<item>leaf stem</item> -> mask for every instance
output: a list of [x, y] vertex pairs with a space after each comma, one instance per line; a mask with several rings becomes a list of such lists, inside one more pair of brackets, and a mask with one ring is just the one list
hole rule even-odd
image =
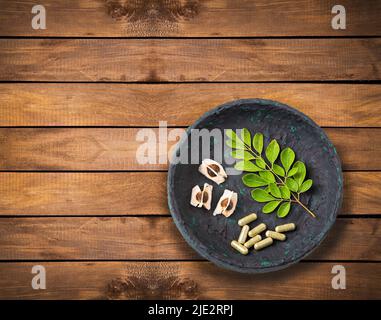
[[314, 218], [318, 217], [307, 207], [298, 199], [297, 199], [293, 193], [292, 192], [292, 196], [294, 197], [296, 203], [297, 203], [304, 209]]
[[[265, 164], [267, 168], [267, 170], [274, 174], [275, 177], [279, 180], [282, 185], [286, 186], [285, 181], [284, 181], [274, 172], [272, 167], [270, 167], [262, 156], [254, 151], [251, 147], [246, 144], [241, 140], [246, 148], [246, 151], [251, 152], [254, 157], [256, 157], [256, 159], [261, 159]], [[298, 193], [296, 197], [294, 193], [294, 192], [291, 191], [291, 195], [295, 199], [290, 201], [295, 202], [297, 203], [314, 218], [316, 218], [317, 217], [315, 213], [314, 213], [305, 205], [301, 202], [299, 198], [299, 194]]]

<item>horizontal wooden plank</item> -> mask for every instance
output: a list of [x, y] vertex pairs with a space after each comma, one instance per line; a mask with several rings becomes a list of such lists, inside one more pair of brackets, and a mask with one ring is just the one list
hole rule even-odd
[[381, 39], [343, 39], [162, 39], [0, 39], [0, 81], [112, 81], [133, 82], [137, 81], [150, 82], [177, 81], [185, 82], [192, 81], [286, 81], [299, 80], [303, 81], [316, 80], [381, 80]]
[[[27, 128], [0, 128], [0, 170], [162, 170], [167, 169], [167, 163], [163, 164], [159, 163], [159, 157], [166, 156], [166, 150], [170, 155], [170, 149], [175, 142], [160, 141], [158, 129], [143, 129], [152, 131], [158, 139], [151, 149], [156, 147], [157, 159], [156, 164], [143, 164], [137, 160], [137, 153], [139, 146], [146, 142], [137, 141], [136, 137], [141, 128], [122, 129], [118, 128], [81, 128], [69, 129], [41, 128], [37, 129]], [[377, 142], [381, 141], [381, 130], [377, 128], [372, 129], [329, 128], [325, 130], [338, 151], [343, 164], [343, 168], [349, 170], [381, 170], [381, 145]]]
[[237, 84], [233, 83], [151, 84], [126, 84], [88, 83], [84, 84], [56, 83], [0, 83], [0, 126], [157, 126], [159, 120], [166, 121], [171, 126], [188, 126], [205, 112], [218, 105], [232, 100], [258, 97], [268, 99], [277, 100], [295, 107], [306, 114], [322, 126], [341, 127], [379, 127], [381, 123], [381, 86], [361, 84], [315, 84], [293, 83], [249, 83]]
[[[168, 214], [166, 187], [167, 174], [163, 172], [107, 173], [10, 173], [2, 172], [0, 176], [0, 215], [125, 215]], [[381, 172], [345, 172], [344, 177], [344, 199], [342, 213], [347, 214], [381, 214], [381, 197], [374, 196], [381, 188]]]
[[[180, 235], [170, 217], [115, 217], [111, 218], [97, 217], [84, 218], [80, 217], [74, 219], [70, 217], [52, 218], [14, 218], [0, 219], [0, 260], [100, 260], [185, 260], [201, 258], [188, 246]], [[381, 238], [381, 219], [357, 219], [339, 219], [323, 244], [310, 255], [305, 260], [381, 260], [381, 252], [379, 245]], [[231, 244], [227, 241], [227, 251]]]
[[379, 17], [381, 13], [381, 6], [379, 1], [343, 0], [339, 3], [345, 6], [347, 17], [347, 30], [334, 30], [331, 26], [331, 19], [335, 16], [330, 12], [335, 4], [317, 0], [301, 0], [297, 1], [285, 0], [272, 3], [265, 0], [248, 1], [236, 0], [181, 1], [177, 0], [167, 1], [139, 1], [71, 0], [63, 2], [58, 0], [45, 0], [43, 4], [47, 11], [47, 28], [43, 30], [32, 30], [31, 25], [31, 9], [36, 3], [31, 0], [16, 1], [12, 0], [3, 0], [0, 12], [0, 36], [87, 36], [117, 37], [174, 36], [188, 37], [255, 36], [320, 36], [381, 35], [381, 25]]
[[255, 275], [243, 275], [220, 269], [207, 262], [46, 262], [42, 264], [46, 268], [47, 286], [46, 290], [32, 290], [30, 283], [34, 275], [30, 273], [35, 263], [0, 263], [0, 299], [148, 299], [152, 300], [167, 299], [283, 299], [379, 299], [381, 295], [380, 283], [381, 279], [381, 269], [377, 263], [339, 263], [346, 269], [346, 290], [333, 290], [332, 285], [332, 268], [337, 263], [300, 263], [295, 266], [275, 273]]

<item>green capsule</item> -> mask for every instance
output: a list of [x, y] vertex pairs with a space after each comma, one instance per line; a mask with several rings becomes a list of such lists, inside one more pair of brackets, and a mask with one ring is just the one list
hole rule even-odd
[[251, 213], [253, 214], [250, 214], [242, 218], [238, 221], [238, 225], [242, 227], [243, 226], [248, 224], [256, 220], [257, 219], [257, 215], [255, 213]]
[[252, 229], [252, 230], [249, 231], [248, 235], [251, 237], [253, 237], [257, 235], [266, 230], [267, 227], [266, 224], [262, 223], [260, 224]]
[[241, 230], [238, 240], [238, 241], [240, 244], [244, 244], [246, 241], [249, 229], [250, 229], [248, 225], [244, 225]]
[[266, 233], [266, 237], [269, 237], [273, 239], [281, 241], [285, 241], [286, 239], [286, 235], [281, 233], [268, 230]]
[[275, 231], [280, 233], [285, 232], [292, 231], [296, 229], [296, 225], [293, 223], [287, 223], [289, 224], [285, 224], [277, 226], [276, 225]]
[[259, 242], [257, 242], [254, 246], [255, 250], [260, 250], [273, 244], [273, 239], [269, 237], [268, 237], [263, 240]]
[[238, 242], [239, 241], [234, 240], [231, 242], [231, 246], [240, 253], [244, 255], [247, 255], [248, 253], [248, 248]]
[[246, 248], [250, 248], [256, 244], [258, 242], [262, 240], [262, 239], [261, 235], [257, 235], [255, 236], [247, 241], [247, 242], [244, 243], [244, 245]]

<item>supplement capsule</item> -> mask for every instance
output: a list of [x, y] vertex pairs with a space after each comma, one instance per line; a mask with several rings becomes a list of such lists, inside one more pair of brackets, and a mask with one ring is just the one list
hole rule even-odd
[[238, 241], [240, 244], [244, 244], [246, 241], [249, 229], [250, 229], [248, 225], [244, 225], [241, 230], [238, 240]]
[[291, 231], [295, 230], [296, 226], [294, 223], [287, 223], [289, 224], [285, 224], [277, 226], [276, 225], [275, 231], [280, 233], [285, 232]]
[[276, 240], [282, 241], [286, 240], [286, 235], [283, 234], [278, 232], [270, 231], [270, 230], [266, 232], [266, 237], [269, 237]]
[[262, 239], [261, 235], [257, 235], [255, 236], [246, 242], [245, 241], [244, 245], [246, 248], [250, 248], [256, 244], [258, 242], [262, 240]]
[[231, 246], [240, 253], [244, 255], [247, 255], [248, 253], [248, 248], [247, 248], [243, 245], [238, 242], [239, 241], [234, 240], [231, 242]]
[[259, 242], [257, 242], [254, 246], [255, 250], [260, 250], [273, 244], [273, 239], [269, 237], [268, 237], [263, 240]]
[[257, 235], [266, 230], [267, 227], [266, 224], [262, 223], [260, 224], [252, 229], [252, 230], [249, 231], [248, 235], [251, 237], [253, 237]]
[[251, 213], [253, 214], [250, 214], [242, 218], [238, 221], [238, 225], [242, 227], [243, 226], [248, 224], [256, 220], [257, 219], [257, 215], [255, 213]]

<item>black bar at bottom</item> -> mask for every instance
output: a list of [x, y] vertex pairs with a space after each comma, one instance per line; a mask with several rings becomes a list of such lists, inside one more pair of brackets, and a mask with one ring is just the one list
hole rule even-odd
[[85, 315], [87, 319], [92, 316], [103, 317], [107, 320], [116, 315], [121, 319], [153, 319], [164, 319], [168, 320], [175, 319], [255, 319], [262, 316], [263, 319], [290, 318], [308, 319], [312, 316], [314, 318], [320, 317], [324, 318], [331, 317], [335, 314], [340, 315], [341, 319], [347, 316], [355, 317], [357, 315], [363, 318], [368, 314], [377, 314], [380, 307], [379, 300], [365, 301], [270, 301], [263, 301], [201, 300], [187, 301], [181, 300], [173, 301], [135, 300], [123, 301], [29, 301], [0, 301], [0, 307], [3, 315], [7, 310], [14, 320], [19, 315], [35, 316], [40, 318], [45, 316], [50, 319], [57, 317], [76, 317], [80, 314]]

